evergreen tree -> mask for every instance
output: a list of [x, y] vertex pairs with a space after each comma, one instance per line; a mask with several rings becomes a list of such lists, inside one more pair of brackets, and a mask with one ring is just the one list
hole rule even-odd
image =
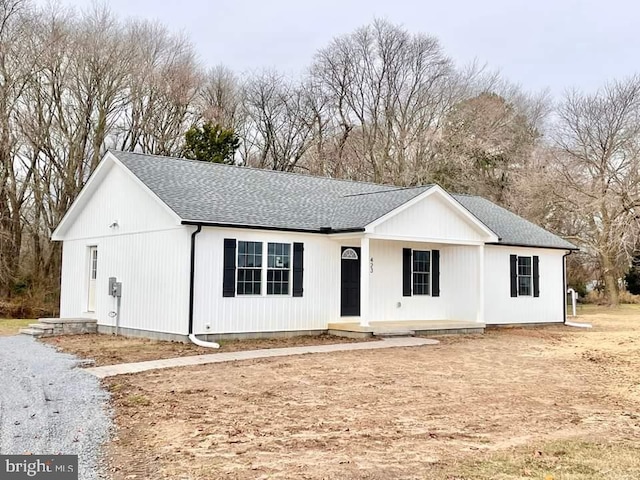
[[207, 122], [200, 127], [196, 125], [192, 126], [185, 134], [185, 146], [182, 154], [186, 158], [219, 163], [232, 164], [234, 161], [234, 155], [239, 145], [239, 139], [233, 130], [224, 128], [220, 125]]
[[631, 294], [638, 295], [640, 294], [640, 256], [634, 256], [631, 267], [624, 277], [627, 289]]

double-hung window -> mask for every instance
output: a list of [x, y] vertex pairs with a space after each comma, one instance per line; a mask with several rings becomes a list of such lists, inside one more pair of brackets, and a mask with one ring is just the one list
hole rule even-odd
[[262, 242], [257, 242], [238, 241], [238, 248], [237, 271], [237, 295], [260, 295], [262, 282]]
[[266, 244], [267, 262], [263, 262], [263, 242], [238, 241], [237, 248], [237, 295], [263, 295], [265, 290], [263, 283], [266, 283], [266, 295], [289, 295], [290, 291], [291, 265], [291, 245], [287, 243], [274, 243], [270, 242]]
[[517, 274], [518, 296], [532, 296], [532, 257], [528, 256], [517, 256]]
[[268, 243], [267, 281], [267, 295], [289, 295], [290, 273], [290, 244], [280, 243]]
[[222, 296], [226, 298], [238, 296], [270, 297], [279, 296], [303, 297], [304, 256], [304, 244], [300, 242], [286, 243], [255, 241], [240, 241], [234, 238], [224, 238], [223, 245], [223, 261]]
[[431, 252], [427, 251], [413, 250], [413, 266], [412, 270], [413, 282], [413, 295], [430, 295], [430, 291], [431, 257]]

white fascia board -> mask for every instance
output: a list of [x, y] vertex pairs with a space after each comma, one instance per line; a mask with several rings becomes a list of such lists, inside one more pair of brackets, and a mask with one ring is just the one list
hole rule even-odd
[[432, 195], [438, 194], [475, 227], [487, 235], [487, 242], [498, 242], [499, 238], [497, 234], [490, 229], [461, 204], [445, 190], [438, 185], [433, 185], [429, 190], [417, 196], [372, 222], [365, 227], [365, 231], [369, 233], [373, 233], [376, 226], [381, 224], [405, 210]]
[[348, 239], [359, 239], [366, 235], [367, 234], [363, 231], [364, 232], [358, 232], [338, 233], [328, 234], [327, 237], [331, 239], [339, 240]]
[[485, 241], [474, 241], [462, 239], [451, 239], [419, 237], [405, 236], [382, 234], [371, 234], [367, 236], [372, 240], [397, 241], [410, 243], [431, 243], [435, 244], [468, 245], [476, 246], [485, 245]]

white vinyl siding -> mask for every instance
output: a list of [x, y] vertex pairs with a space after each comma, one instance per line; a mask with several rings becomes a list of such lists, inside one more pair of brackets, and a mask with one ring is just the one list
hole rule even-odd
[[[66, 231], [63, 246], [60, 305], [60, 316], [64, 318], [88, 317], [97, 319], [99, 325], [115, 325], [115, 299], [108, 294], [108, 277], [116, 277], [122, 284], [120, 327], [171, 333], [186, 334], [188, 328], [190, 235], [194, 228], [179, 225], [156, 200], [137, 183], [119, 165], [113, 165], [107, 171], [86, 205]], [[95, 275], [95, 312], [87, 312], [89, 279]], [[94, 268], [87, 250], [94, 245], [98, 250]], [[118, 227], [110, 227], [115, 221]]]
[[[453, 245], [373, 240], [370, 244], [370, 255], [373, 259], [373, 271], [370, 276], [369, 320], [374, 321], [381, 320], [398, 321], [421, 320], [448, 320], [475, 321], [477, 313], [478, 281], [478, 247], [474, 246]], [[402, 294], [402, 253], [404, 247], [414, 250], [440, 250], [440, 296], [414, 295], [405, 298]]]
[[[92, 317], [97, 319], [99, 325], [115, 325], [115, 317], [109, 314], [116, 309], [115, 299], [108, 294], [108, 277], [116, 277], [122, 284], [121, 312], [120, 327], [171, 333], [187, 334], [188, 325], [189, 277], [189, 250], [191, 229], [185, 227], [177, 229], [157, 232], [149, 232], [132, 235], [120, 235], [107, 238], [65, 241], [63, 245], [61, 300], [60, 315], [64, 318]], [[87, 247], [98, 243], [98, 275], [95, 286], [96, 298], [95, 313], [87, 314], [87, 283], [81, 288], [82, 279], [87, 277]]]
[[488, 240], [487, 234], [474, 225], [450, 204], [448, 200], [442, 198], [440, 194], [434, 193], [395, 215], [374, 228], [374, 234], [416, 238], [421, 237], [434, 241], [441, 240], [443, 244], [452, 241], [477, 242]]
[[[485, 320], [487, 324], [506, 324], [529, 323], [563, 322], [564, 288], [562, 270], [564, 250], [541, 249], [522, 247], [517, 248], [504, 246], [485, 246], [485, 299]], [[521, 257], [539, 256], [539, 280], [541, 287], [539, 297], [529, 296], [511, 297], [509, 259], [511, 253]]]
[[[194, 329], [196, 334], [320, 330], [326, 329], [328, 323], [338, 321], [340, 311], [340, 243], [325, 235], [290, 232], [253, 231], [242, 229], [204, 227], [197, 239], [197, 263], [195, 275]], [[289, 294], [267, 294], [266, 273], [268, 262], [267, 258], [263, 258], [263, 292], [260, 296], [240, 295], [233, 297], [223, 297], [223, 242], [226, 237], [244, 241], [263, 242], [264, 257], [268, 257], [269, 243], [288, 245], [290, 254], [289, 267]], [[294, 242], [304, 243], [304, 296], [292, 297], [292, 255]]]

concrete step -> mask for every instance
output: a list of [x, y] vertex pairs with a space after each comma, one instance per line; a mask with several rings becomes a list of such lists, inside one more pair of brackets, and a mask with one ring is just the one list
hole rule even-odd
[[45, 334], [45, 331], [43, 330], [31, 328], [20, 328], [19, 331], [20, 334], [31, 335], [29, 336], [39, 337]]
[[33, 324], [29, 324], [28, 327], [32, 329], [41, 330], [49, 332], [52, 332], [54, 329], [53, 325], [44, 324], [40, 323], [35, 323]]
[[50, 324], [61, 324], [76, 323], [97, 324], [97, 319], [81, 318], [39, 318], [38, 321], [39, 323]]
[[373, 331], [373, 335], [377, 337], [401, 337], [414, 336], [415, 332], [411, 330], [382, 330], [378, 331]]

